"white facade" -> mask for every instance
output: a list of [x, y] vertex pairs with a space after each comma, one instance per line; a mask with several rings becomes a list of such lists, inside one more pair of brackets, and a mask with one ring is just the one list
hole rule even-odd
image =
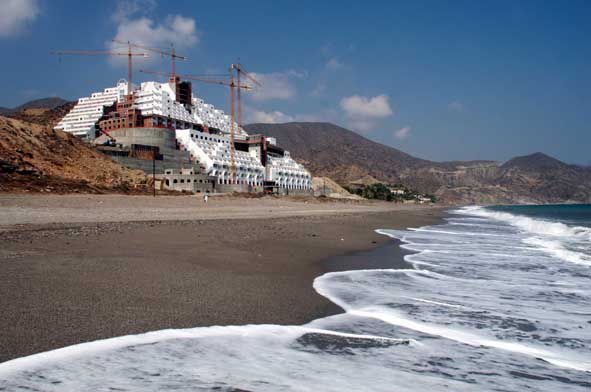
[[97, 123], [104, 113], [104, 108], [112, 105], [124, 97], [127, 90], [127, 81], [119, 81], [117, 87], [107, 88], [102, 92], [92, 93], [91, 96], [80, 98], [74, 107], [55, 127], [55, 129], [61, 130], [83, 138], [94, 139]]
[[266, 178], [269, 181], [274, 181], [277, 186], [288, 189], [311, 189], [311, 175], [303, 166], [291, 158], [290, 154], [286, 151], [284, 157], [276, 157], [269, 155], [268, 158]]
[[174, 90], [174, 86], [168, 83], [148, 82], [141, 83], [140, 89], [135, 92], [134, 102], [134, 106], [141, 111], [142, 115], [146, 116], [155, 115], [165, 117], [169, 117], [174, 120], [196, 124], [203, 124], [202, 120], [197, 116], [190, 112], [182, 105], [176, 101], [176, 94]]
[[[222, 111], [196, 97], [192, 97], [192, 106], [190, 111], [176, 100], [175, 84], [150, 81], [141, 83], [140, 87], [134, 90], [134, 107], [140, 110], [143, 116], [155, 115], [169, 119], [173, 127], [186, 127], [182, 123], [205, 126], [217, 129], [227, 134], [231, 133], [231, 118]], [[80, 98], [77, 104], [58, 124], [55, 128], [82, 137], [93, 139], [95, 134], [97, 123], [104, 113], [104, 108], [124, 99], [127, 89], [126, 81], [120, 81], [116, 87], [106, 89], [102, 92], [94, 93], [89, 97]], [[245, 138], [247, 133], [234, 122], [234, 131], [237, 138]]]
[[[228, 184], [232, 182], [231, 163], [230, 138], [226, 136], [210, 134], [194, 130], [186, 129], [176, 129], [176, 136], [177, 140], [182, 147], [190, 153], [192, 157], [202, 165], [208, 175], [215, 176], [219, 184]], [[238, 184], [245, 184], [255, 186], [262, 186], [263, 184], [265, 171], [259, 160], [247, 152], [235, 150], [236, 180]]]
[[[152, 81], [141, 83], [140, 87], [134, 91], [134, 107], [142, 112], [143, 116], [157, 116], [166, 119], [167, 126], [176, 128], [176, 138], [182, 149], [189, 151], [192, 157], [202, 165], [206, 173], [217, 178], [219, 184], [228, 184], [232, 182], [230, 144], [231, 118], [222, 111], [196, 97], [192, 97], [191, 111], [176, 101], [175, 85], [170, 83], [162, 83]], [[248, 152], [235, 150], [236, 183], [262, 187], [264, 181], [275, 181], [276, 185], [289, 189], [311, 189], [311, 176], [303, 167], [292, 159], [287, 151], [284, 156], [269, 156], [266, 168], [262, 166], [260, 154], [256, 148], [251, 148]], [[80, 98], [76, 105], [58, 124], [55, 128], [89, 139], [94, 139], [97, 123], [104, 114], [105, 108], [123, 100], [127, 91], [127, 83], [121, 80], [116, 87], [106, 89], [102, 92], [94, 93], [89, 97]], [[248, 134], [234, 122], [235, 139], [245, 140]], [[198, 125], [217, 129], [224, 134], [213, 134], [191, 129]], [[271, 144], [276, 144], [275, 138], [267, 138]]]
[[[283, 157], [269, 155], [266, 168], [261, 165], [259, 156], [252, 151], [248, 152], [235, 150], [236, 179], [239, 184], [246, 184], [254, 186], [261, 186], [265, 180], [275, 182], [277, 186], [287, 189], [307, 190], [311, 188], [311, 175], [302, 165], [293, 160], [287, 151]], [[229, 184], [231, 180], [231, 162], [230, 137], [222, 135], [214, 135], [190, 129], [176, 129], [176, 138], [180, 145], [191, 154], [192, 158], [201, 164], [207, 174], [217, 177], [220, 184]]]
[[[193, 97], [192, 101], [193, 105], [193, 112], [202, 119], [203, 123], [209, 127], [218, 129], [228, 134], [231, 134], [231, 117], [227, 115], [221, 110], [217, 109], [212, 105], [204, 102], [202, 99]], [[235, 121], [234, 127], [235, 138], [245, 138], [247, 134]]]

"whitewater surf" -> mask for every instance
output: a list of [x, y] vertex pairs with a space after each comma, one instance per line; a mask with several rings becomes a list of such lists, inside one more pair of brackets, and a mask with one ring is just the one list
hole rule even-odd
[[574, 214], [565, 207], [555, 206], [534, 209], [469, 207], [453, 210], [444, 224], [402, 231], [382, 229], [377, 232], [401, 240], [403, 248], [416, 252], [405, 256], [409, 269], [374, 269], [327, 273], [313, 281], [316, 290], [344, 309], [344, 313], [314, 321], [304, 326], [252, 325], [169, 330], [92, 342], [19, 359], [0, 364], [0, 390], [166, 390], [170, 389], [280, 391], [306, 390], [343, 391], [492, 390], [496, 391], [537, 390], [586, 391], [591, 388], [591, 312], [588, 307], [591, 297], [591, 208]]

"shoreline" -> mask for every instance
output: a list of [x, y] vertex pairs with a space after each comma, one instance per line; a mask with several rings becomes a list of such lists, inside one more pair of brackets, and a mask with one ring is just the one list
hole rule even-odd
[[308, 209], [308, 215], [277, 216], [267, 219], [254, 217], [233, 219], [215, 219], [168, 221], [69, 223], [15, 226], [0, 232], [0, 294], [3, 298], [0, 347], [0, 362], [88, 341], [171, 328], [189, 328], [202, 326], [260, 324], [300, 325], [321, 317], [343, 312], [339, 307], [317, 293], [312, 286], [314, 279], [325, 272], [337, 270], [334, 263], [344, 263], [342, 267], [360, 263], [371, 252], [389, 252], [398, 246], [392, 239], [374, 232], [378, 228], [401, 228], [422, 226], [439, 222], [446, 207], [436, 208], [419, 207], [378, 211], [345, 212], [338, 206], [330, 212]]

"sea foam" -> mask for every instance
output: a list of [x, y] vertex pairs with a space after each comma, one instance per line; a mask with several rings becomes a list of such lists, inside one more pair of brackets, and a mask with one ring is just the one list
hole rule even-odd
[[528, 232], [534, 234], [538, 234], [556, 237], [571, 237], [578, 238], [582, 240], [591, 241], [591, 228], [580, 226], [570, 226], [561, 222], [556, 222], [517, 215], [505, 212], [496, 211], [477, 206], [465, 207], [456, 211], [458, 213], [480, 216], [490, 218], [508, 223]]
[[414, 268], [346, 271], [328, 273], [314, 279], [314, 288], [343, 309], [344, 313], [316, 320], [304, 326], [259, 325], [212, 327], [159, 331], [86, 343], [10, 361], [0, 365], [0, 390], [28, 389], [50, 391], [73, 390], [218, 390], [295, 391], [303, 390], [408, 391], [539, 390], [588, 391], [591, 387], [591, 323], [587, 309], [591, 294], [587, 288], [591, 273], [585, 263], [572, 261], [582, 253], [571, 250], [586, 239], [585, 229], [559, 224], [549, 228], [518, 216], [492, 215], [480, 206], [453, 211], [447, 223], [415, 230], [377, 230], [382, 234], [403, 241], [402, 247], [415, 252], [404, 257]]

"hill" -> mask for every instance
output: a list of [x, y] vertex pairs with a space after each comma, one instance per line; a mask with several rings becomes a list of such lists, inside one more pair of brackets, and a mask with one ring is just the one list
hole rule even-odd
[[513, 169], [517, 169], [525, 171], [536, 172], [547, 170], [553, 170], [568, 169], [570, 165], [564, 163], [541, 152], [537, 152], [530, 155], [512, 158], [501, 166], [503, 168], [508, 170]]
[[397, 149], [371, 141], [350, 130], [328, 123], [287, 123], [285, 124], [251, 124], [244, 127], [249, 133], [259, 133], [276, 138], [279, 145], [286, 148], [317, 176], [327, 176], [334, 179], [343, 184], [357, 180], [368, 175], [377, 178], [391, 182], [399, 181], [398, 173], [407, 168], [416, 168], [430, 166], [432, 162], [416, 158]]
[[58, 97], [50, 97], [48, 98], [39, 99], [27, 102], [15, 108], [0, 108], [0, 115], [13, 118], [30, 123], [53, 127], [73, 108], [76, 102], [70, 102]]
[[52, 108], [27, 108], [20, 111], [10, 113], [6, 116], [26, 122], [51, 127], [55, 126], [74, 106], [77, 102], [68, 102]]
[[53, 109], [57, 107], [65, 104], [70, 102], [58, 97], [48, 97], [29, 101], [14, 108], [10, 108], [0, 107], [0, 115], [10, 115], [15, 113], [22, 112], [28, 109]]
[[369, 140], [354, 132], [329, 123], [286, 123], [282, 124], [251, 124], [244, 127], [249, 133], [260, 133], [277, 139], [279, 145], [287, 149], [316, 176], [329, 176], [343, 186], [363, 178], [373, 178], [386, 183], [401, 183], [420, 192], [433, 193], [442, 200], [452, 203], [534, 203], [591, 202], [591, 169], [567, 164], [541, 153], [511, 159], [503, 164], [492, 161], [472, 161], [434, 162], [414, 157], [399, 150]]
[[43, 126], [0, 116], [0, 191], [31, 191], [76, 192], [130, 191], [134, 185], [145, 182], [145, 173], [124, 168], [102, 154], [89, 147], [81, 140], [69, 134]]

